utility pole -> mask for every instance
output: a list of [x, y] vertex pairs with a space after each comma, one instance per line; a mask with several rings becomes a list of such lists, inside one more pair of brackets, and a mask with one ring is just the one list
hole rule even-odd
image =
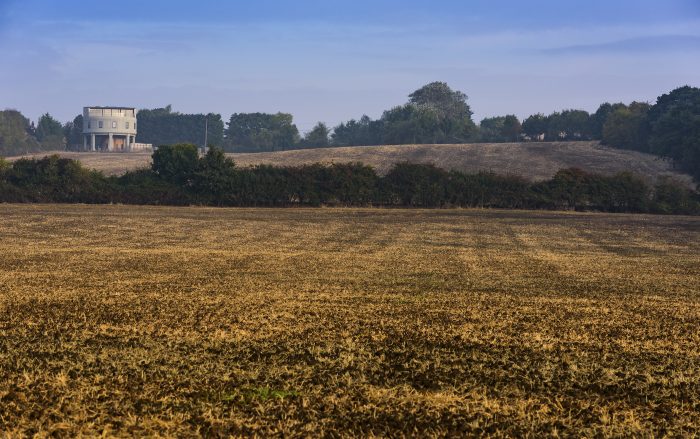
[[205, 116], [205, 130], [204, 143], [204, 147], [203, 151], [206, 153], [208, 145], [208, 116], [209, 115]]

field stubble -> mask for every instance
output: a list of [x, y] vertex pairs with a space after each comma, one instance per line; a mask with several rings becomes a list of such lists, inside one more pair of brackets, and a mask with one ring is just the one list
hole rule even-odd
[[[240, 167], [249, 167], [263, 164], [277, 166], [299, 166], [317, 163], [321, 164], [360, 162], [373, 167], [380, 175], [384, 175], [397, 163], [405, 162], [429, 164], [448, 170], [455, 170], [467, 173], [476, 173], [481, 171], [517, 175], [535, 181], [550, 179], [561, 169], [576, 167], [588, 172], [611, 175], [624, 171], [632, 172], [652, 182], [661, 177], [669, 177], [686, 185], [690, 188], [695, 188], [692, 178], [674, 169], [671, 163], [656, 156], [635, 151], [617, 149], [604, 146], [596, 141], [572, 141], [564, 142], [487, 143], [443, 145], [395, 145], [321, 148], [254, 153], [243, 153], [227, 154]], [[64, 157], [81, 161], [84, 166], [102, 171], [107, 175], [118, 175], [141, 168], [148, 168], [151, 164], [151, 153], [111, 153], [67, 152], [54, 152]], [[32, 158], [43, 157], [49, 152], [44, 152], [26, 156]]]
[[480, 434], [518, 436], [566, 435], [587, 436], [694, 435], [700, 428], [700, 219], [684, 217], [458, 210], [307, 209], [228, 209], [103, 206], [0, 205], [0, 430], [11, 434], [105, 435], [412, 435]]

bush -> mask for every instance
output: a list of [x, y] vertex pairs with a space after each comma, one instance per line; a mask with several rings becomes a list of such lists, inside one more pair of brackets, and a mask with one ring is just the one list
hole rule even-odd
[[336, 164], [329, 166], [317, 164], [294, 167], [260, 166], [240, 169], [218, 149], [212, 147], [204, 157], [199, 158], [193, 145], [162, 146], [153, 154], [154, 162], [152, 168], [129, 172], [120, 177], [105, 177], [100, 173], [83, 169], [78, 162], [54, 156], [38, 159], [19, 159], [11, 166], [0, 159], [0, 202], [64, 202], [184, 205], [190, 204], [224, 206], [362, 206], [369, 205], [415, 207], [474, 207], [594, 210], [613, 212], [644, 212], [686, 214], [700, 214], [700, 195], [678, 182], [668, 179], [661, 180], [652, 188], [638, 176], [628, 173], [606, 176], [588, 173], [577, 168], [563, 169], [547, 182], [531, 183], [518, 176], [504, 176], [486, 172], [471, 174], [444, 170], [428, 164], [398, 163], [382, 178], [373, 169], [360, 163]]
[[698, 199], [698, 194], [691, 191], [683, 184], [670, 178], [663, 178], [654, 187], [651, 205], [651, 211], [655, 213], [670, 214], [700, 214], [700, 199]]
[[196, 146], [191, 144], [178, 144], [174, 145], [162, 145], [155, 150], [152, 156], [152, 168], [153, 172], [165, 180], [178, 185], [190, 185], [193, 177], [198, 167], [198, 150]]
[[395, 165], [383, 179], [381, 188], [383, 201], [387, 204], [394, 205], [428, 207], [438, 207], [447, 204], [447, 189], [449, 185], [449, 175], [446, 171], [431, 165], [425, 165], [406, 163], [400, 163]]
[[105, 178], [101, 173], [83, 168], [79, 162], [70, 159], [60, 158], [57, 154], [39, 159], [20, 159], [14, 162], [12, 168], [7, 174], [6, 178], [7, 182], [21, 189], [26, 201], [45, 202], [64, 202], [99, 203], [108, 201], [108, 192]]

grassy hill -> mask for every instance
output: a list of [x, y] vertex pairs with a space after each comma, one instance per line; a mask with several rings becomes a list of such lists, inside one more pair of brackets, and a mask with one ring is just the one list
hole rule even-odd
[[[668, 174], [691, 185], [691, 178], [674, 170], [669, 162], [649, 154], [606, 147], [596, 142], [532, 142], [528, 143], [494, 143], [435, 145], [406, 145], [326, 148], [259, 153], [229, 154], [239, 166], [251, 166], [260, 164], [283, 165], [297, 165], [317, 163], [363, 162], [376, 168], [379, 173], [386, 173], [396, 162], [432, 163], [441, 168], [459, 170], [468, 172], [491, 171], [501, 174], [515, 174], [534, 180], [548, 179], [561, 168], [578, 167], [587, 171], [605, 174], [612, 174], [622, 171], [631, 171], [653, 180]], [[77, 153], [59, 152], [62, 156], [78, 159], [86, 166], [114, 175], [133, 169], [150, 166], [150, 153]]]

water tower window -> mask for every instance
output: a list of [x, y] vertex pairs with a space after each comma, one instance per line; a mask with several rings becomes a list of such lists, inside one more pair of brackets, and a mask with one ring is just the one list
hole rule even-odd
[[112, 122], [112, 127], [113, 129], [117, 128], [117, 122], [115, 121]]
[[125, 122], [125, 128], [128, 129], [129, 129], [129, 122], [127, 122], [129, 121]]
[[103, 128], [103, 121], [98, 121], [98, 128]]
[[88, 122], [88, 129], [92, 128], [91, 127], [91, 122]]

